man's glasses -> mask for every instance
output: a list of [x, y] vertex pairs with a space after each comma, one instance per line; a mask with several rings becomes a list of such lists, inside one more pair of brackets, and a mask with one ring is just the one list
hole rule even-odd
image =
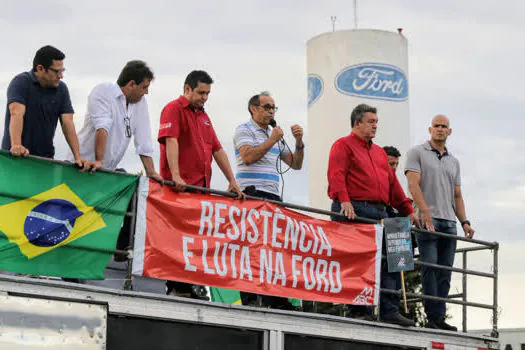
[[50, 67], [48, 67], [48, 70], [50, 70], [57, 74], [58, 75], [63, 74], [66, 70], [65, 68], [61, 69], [57, 69]]
[[258, 106], [264, 109], [264, 110], [268, 112], [273, 110], [273, 111], [277, 112], [278, 108], [277, 106], [268, 104], [264, 104], [266, 105], [260, 105]]
[[129, 139], [132, 135], [131, 136], [131, 131], [130, 118], [128, 117], [126, 117], [124, 118], [126, 131], [126, 135]]

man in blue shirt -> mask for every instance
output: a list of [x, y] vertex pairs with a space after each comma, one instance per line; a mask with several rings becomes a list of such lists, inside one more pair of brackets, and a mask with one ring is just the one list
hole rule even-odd
[[65, 55], [59, 50], [51, 46], [44, 46], [37, 51], [34, 58], [32, 71], [21, 73], [14, 77], [7, 90], [7, 103], [4, 133], [2, 144], [2, 149], [10, 151], [13, 156], [25, 156], [29, 154], [49, 158], [53, 158], [55, 154], [55, 149], [53, 141], [59, 119], [65, 137], [74, 156], [75, 163], [85, 169], [91, 168], [92, 163], [81, 159], [73, 118], [74, 111], [72, 106], [68, 89], [65, 83], [61, 81], [65, 70], [63, 62]]

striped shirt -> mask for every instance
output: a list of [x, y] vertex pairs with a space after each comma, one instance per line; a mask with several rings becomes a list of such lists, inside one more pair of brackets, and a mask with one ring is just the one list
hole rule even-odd
[[243, 146], [250, 145], [248, 146], [256, 147], [268, 140], [269, 136], [272, 131], [272, 127], [268, 126], [267, 130], [262, 128], [252, 119], [249, 121], [240, 125], [236, 128], [234, 136], [234, 144], [237, 168], [236, 178], [239, 185], [243, 190], [247, 187], [253, 185], [257, 190], [279, 195], [279, 182], [280, 178], [276, 166], [278, 159], [280, 156], [279, 143], [274, 144], [270, 150], [260, 159], [251, 165], [247, 165], [243, 163], [239, 150]]

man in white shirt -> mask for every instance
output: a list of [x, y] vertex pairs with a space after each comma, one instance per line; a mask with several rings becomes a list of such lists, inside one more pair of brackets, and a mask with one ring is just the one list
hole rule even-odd
[[[88, 105], [84, 125], [78, 136], [82, 158], [90, 161], [94, 161], [94, 165], [90, 169], [91, 173], [101, 168], [116, 170], [128, 147], [132, 136], [136, 151], [142, 162], [147, 176], [159, 180], [163, 180], [156, 171], [152, 157], [154, 150], [151, 136], [149, 115], [147, 102], [144, 95], [148, 93], [149, 86], [154, 77], [152, 72], [145, 62], [138, 60], [127, 62], [116, 83], [100, 83], [93, 89], [88, 98]], [[129, 248], [129, 232], [131, 224], [130, 218], [126, 215], [117, 243], [117, 249], [123, 250]], [[115, 256], [116, 260], [122, 260]], [[124, 172], [124, 169], [117, 169]]]
[[94, 88], [88, 98], [88, 108], [83, 127], [78, 136], [80, 147], [80, 152], [83, 158], [94, 161], [91, 172], [101, 168], [115, 170], [122, 159], [133, 136], [136, 151], [142, 162], [147, 176], [157, 179], [161, 179], [155, 169], [152, 157], [154, 151], [151, 136], [150, 123], [147, 102], [144, 95], [148, 93], [149, 86], [154, 77], [152, 72], [144, 61], [135, 60], [127, 63], [123, 69], [116, 83], [101, 83]]

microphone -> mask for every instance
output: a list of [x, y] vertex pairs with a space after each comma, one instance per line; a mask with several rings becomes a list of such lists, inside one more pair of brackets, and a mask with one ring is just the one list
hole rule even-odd
[[[273, 127], [274, 129], [277, 125], [276, 121], [273, 117], [271, 120], [270, 118], [269, 125]], [[283, 136], [282, 138], [281, 136], [280, 142], [284, 145], [286, 145], [286, 143]]]

